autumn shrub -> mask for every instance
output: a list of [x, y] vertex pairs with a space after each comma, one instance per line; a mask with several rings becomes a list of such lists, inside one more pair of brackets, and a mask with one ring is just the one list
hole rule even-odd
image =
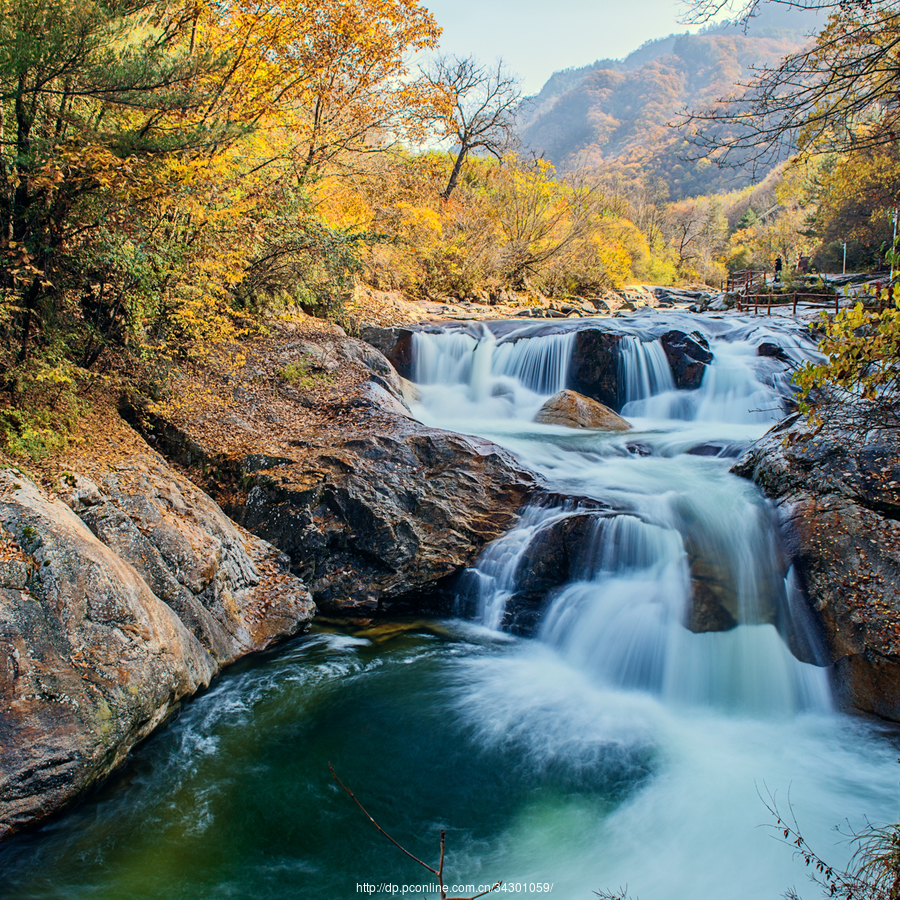
[[11, 367], [7, 372], [10, 385], [7, 402], [0, 406], [0, 445], [3, 451], [13, 457], [37, 460], [57, 452], [68, 446], [77, 430], [77, 424], [89, 405], [82, 390], [90, 374], [64, 361], [36, 357], [25, 363]]
[[882, 302], [893, 301], [893, 305], [880, 312], [867, 309], [861, 302], [823, 321], [824, 334], [818, 347], [827, 358], [820, 364], [808, 363], [794, 376], [800, 390], [801, 410], [818, 414], [832, 401], [856, 403], [860, 409], [880, 419], [895, 423], [900, 419], [900, 289], [884, 288]]
[[[470, 157], [449, 200], [440, 197], [453, 161], [449, 155], [435, 152], [397, 157], [392, 167], [383, 168], [373, 183], [374, 227], [391, 239], [372, 251], [366, 276], [376, 288], [405, 290], [414, 296], [470, 296], [507, 289], [542, 292], [553, 295], [589, 294], [634, 280], [636, 268], [643, 273], [655, 269], [647, 238], [623, 217], [625, 203], [595, 180], [582, 176], [560, 177], [547, 161], [508, 156], [502, 161]], [[669, 281], [674, 272], [663, 263], [658, 272]]]

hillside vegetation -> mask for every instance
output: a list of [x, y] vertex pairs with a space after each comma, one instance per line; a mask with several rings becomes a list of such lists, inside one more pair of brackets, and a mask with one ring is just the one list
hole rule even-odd
[[[720, 284], [730, 269], [790, 264], [803, 252], [832, 267], [845, 242], [849, 266], [877, 263], [890, 230], [889, 210], [896, 202], [900, 165], [893, 142], [855, 154], [812, 154], [763, 174], [722, 172], [708, 158], [685, 162], [685, 136], [664, 124], [682, 104], [700, 105], [735, 89], [735, 80], [799, 44], [798, 29], [775, 21], [749, 34], [721, 28], [654, 41], [624, 59], [556, 74], [532, 104], [523, 128], [532, 145], [542, 133], [550, 159], [510, 150], [491, 129], [480, 133], [470, 154], [422, 149], [461, 134], [465, 110], [512, 98], [497, 86], [503, 70], [463, 64], [477, 78], [451, 78], [410, 69], [411, 54], [435, 48], [441, 27], [417, 0], [317, 0], [312, 4], [161, 2], [157, 0], [14, 0], [0, 21], [0, 443], [14, 456], [52, 453], [81, 412], [92, 387], [108, 392], [129, 386], [167, 403], [172, 376], [267, 328], [272, 317], [296, 309], [356, 327], [353, 295], [361, 284], [418, 298], [474, 298], [486, 303], [514, 290], [517, 304], [539, 303], [546, 296], [590, 296], [634, 282]], [[442, 71], [461, 71], [451, 60]]]
[[754, 68], [777, 65], [785, 55], [802, 47], [816, 18], [765, 9], [746, 32], [736, 26], [717, 26], [701, 33], [672, 35], [648, 43], [621, 61], [605, 59], [591, 65], [554, 74], [539, 94], [523, 105], [520, 128], [523, 141], [529, 148], [565, 170], [599, 167], [631, 182], [663, 184], [671, 200], [745, 187], [767, 172], [743, 168], [737, 158], [733, 169], [721, 170], [692, 151], [683, 133], [669, 126], [679, 120], [688, 108], [706, 107], [735, 92], [737, 83], [747, 80]]

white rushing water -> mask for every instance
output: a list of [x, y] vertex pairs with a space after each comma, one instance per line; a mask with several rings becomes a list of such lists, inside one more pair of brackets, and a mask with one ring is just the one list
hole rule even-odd
[[[753, 485], [728, 473], [733, 457], [784, 415], [790, 366], [757, 353], [760, 343], [775, 343], [795, 363], [815, 355], [814, 347], [786, 326], [695, 320], [690, 326], [706, 333], [714, 357], [697, 391], [676, 390], [662, 347], [637, 321], [614, 323], [626, 333], [621, 343], [622, 414], [634, 425], [629, 433], [578, 431], [531, 421], [546, 398], [566, 386], [573, 333], [528, 338], [526, 331], [499, 338], [487, 330], [416, 334], [414, 376], [422, 392], [413, 412], [427, 424], [487, 437], [508, 448], [570, 502], [531, 507], [514, 530], [490, 546], [462, 582], [462, 600], [489, 629], [499, 629], [528, 581], [528, 548], [537, 534], [571, 516], [593, 516], [578, 545], [569, 547], [570, 579], [550, 593], [536, 636], [485, 662], [462, 663], [457, 689], [460, 716], [486, 741], [521, 746], [522, 765], [578, 768], [584, 753], [646, 746], [659, 766], [636, 793], [614, 808], [576, 795], [536, 799], [508, 835], [503, 860], [516, 859], [525, 879], [556, 882], [563, 898], [626, 884], [643, 899], [776, 897], [803, 878], [788, 852], [757, 826], [769, 820], [758, 793], [775, 790], [784, 806], [788, 790], [805, 835], [838, 861], [850, 855], [828, 829], [848, 817], [859, 827], [865, 814], [877, 821], [896, 819], [894, 749], [867, 726], [833, 712], [828, 670], [808, 662], [825, 660], [795, 577], [780, 549], [773, 513]], [[694, 595], [706, 584], [725, 601], [737, 627], [702, 634], [687, 630]]]

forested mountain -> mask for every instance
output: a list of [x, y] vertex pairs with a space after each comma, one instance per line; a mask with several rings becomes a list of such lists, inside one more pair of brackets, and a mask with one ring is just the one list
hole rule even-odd
[[667, 186], [669, 198], [676, 199], [741, 187], [751, 182], [753, 172], [718, 169], [706, 159], [691, 160], [692, 151], [679, 131], [669, 126], [688, 108], [703, 108], [734, 92], [736, 83], [750, 76], [752, 68], [772, 65], [805, 43], [807, 33], [817, 25], [815, 15], [766, 9], [763, 15], [753, 20], [748, 31], [733, 25], [720, 25], [698, 34], [672, 35], [647, 43], [621, 61], [601, 59], [591, 65], [554, 73], [538, 95], [524, 102], [520, 115], [520, 133], [525, 145], [564, 170], [601, 167], [628, 180], [640, 176], [645, 184], [656, 182]]

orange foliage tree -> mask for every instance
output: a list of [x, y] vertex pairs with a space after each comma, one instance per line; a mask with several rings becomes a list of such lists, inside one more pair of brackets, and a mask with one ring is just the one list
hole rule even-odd
[[127, 0], [3, 0], [0, 21], [0, 285], [4, 344], [17, 348], [1, 361], [7, 372], [27, 367], [34, 348], [46, 356], [53, 344], [69, 362], [92, 366], [110, 343], [187, 349], [234, 335], [241, 326], [234, 304], [246, 308], [298, 280], [310, 283], [345, 275], [357, 265], [361, 235], [327, 226], [313, 212], [309, 195], [324, 174], [384, 147], [397, 137], [419, 134], [442, 100], [423, 80], [408, 77], [406, 53], [435, 45], [439, 30], [430, 14], [414, 0], [321, 0], [316, 4]]

